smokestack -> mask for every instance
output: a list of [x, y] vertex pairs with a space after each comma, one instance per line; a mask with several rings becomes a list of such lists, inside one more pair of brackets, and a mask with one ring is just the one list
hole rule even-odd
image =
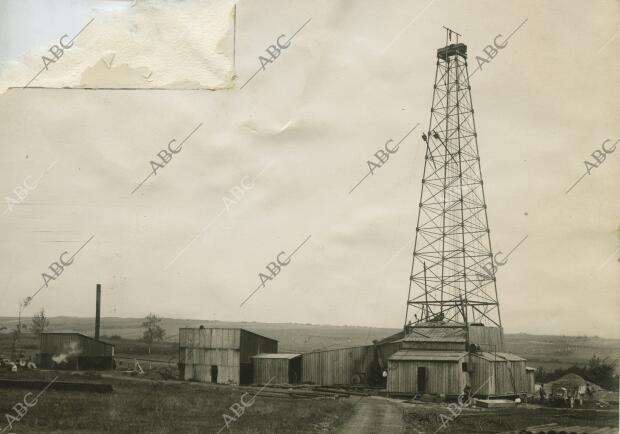
[[99, 340], [100, 330], [100, 315], [101, 293], [101, 284], [97, 284], [96, 287], [96, 308], [95, 329], [95, 339]]

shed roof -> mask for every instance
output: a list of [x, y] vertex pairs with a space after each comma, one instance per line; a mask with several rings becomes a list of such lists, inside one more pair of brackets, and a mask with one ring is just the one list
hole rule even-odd
[[464, 328], [451, 326], [449, 327], [443, 323], [422, 323], [411, 328], [409, 334], [402, 339], [403, 342], [456, 342], [460, 343], [466, 341], [466, 332]]
[[492, 354], [497, 354], [498, 356], [503, 358], [509, 361], [523, 361], [527, 360], [521, 357], [510, 353], [498, 352], [496, 353], [489, 353]]
[[485, 360], [493, 362], [498, 361], [503, 362], [507, 361], [505, 359], [498, 356], [497, 353], [481, 352], [476, 352], [471, 354], [473, 355], [473, 356], [481, 358]]
[[513, 361], [526, 361], [522, 358], [513, 354], [508, 353], [496, 352], [477, 352], [472, 354], [474, 355], [488, 361], [498, 362]]
[[381, 345], [389, 343], [397, 342], [405, 337], [405, 333], [404, 330], [399, 331], [399, 332], [384, 338], [375, 342], [373, 342], [377, 345]]
[[467, 352], [428, 351], [410, 350], [407, 349], [401, 350], [393, 354], [389, 359], [395, 361], [414, 361], [418, 360], [423, 361], [435, 361], [456, 362], [466, 356]]
[[78, 336], [82, 338], [97, 342], [107, 346], [114, 347], [116, 346], [113, 344], [108, 343], [104, 341], [95, 339], [95, 338], [79, 333], [75, 332], [43, 332], [39, 335], [71, 335]]
[[263, 359], [291, 359], [302, 356], [300, 355], [302, 354], [292, 353], [263, 353], [252, 356], [252, 358]]

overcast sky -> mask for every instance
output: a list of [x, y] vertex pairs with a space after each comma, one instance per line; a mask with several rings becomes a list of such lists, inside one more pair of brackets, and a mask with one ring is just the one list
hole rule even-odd
[[[235, 88], [216, 91], [109, 91], [13, 89], [0, 96], [0, 191], [2, 210], [18, 185], [41, 178], [26, 198], [0, 217], [1, 281], [0, 315], [16, 316], [19, 300], [32, 294], [44, 284], [42, 274], [66, 250], [65, 260], [94, 235], [63, 273], [41, 290], [26, 311], [27, 316], [43, 307], [49, 315], [93, 316], [96, 282], [103, 285], [102, 316], [142, 317], [151, 311], [166, 317], [273, 322], [291, 322], [401, 327], [403, 323], [424, 154], [421, 130], [428, 124], [437, 49], [445, 42], [444, 24], [458, 30], [469, 49], [470, 73], [476, 65], [475, 57], [500, 34], [505, 38], [527, 19], [501, 52], [472, 77], [472, 93], [493, 250], [506, 253], [527, 235], [527, 239], [497, 272], [500, 307], [505, 331], [544, 334], [585, 334], [619, 338], [619, 258], [618, 191], [620, 151], [612, 153], [566, 195], [565, 191], [585, 172], [584, 160], [608, 138], [607, 150], [620, 138], [618, 97], [620, 5], [617, 1], [349, 1], [298, 2], [266, 1], [238, 3], [237, 11]], [[347, 194], [368, 171], [367, 161], [389, 138], [398, 141], [419, 122], [421, 126], [408, 137], [387, 163]], [[259, 58], [280, 34], [290, 36], [311, 18], [276, 60], [239, 89], [260, 67]], [[166, 166], [131, 193], [152, 169], [149, 162], [175, 138], [175, 146], [201, 125]], [[279, 274], [240, 307], [240, 303], [261, 284], [259, 273], [282, 252], [287, 256], [306, 240]]]

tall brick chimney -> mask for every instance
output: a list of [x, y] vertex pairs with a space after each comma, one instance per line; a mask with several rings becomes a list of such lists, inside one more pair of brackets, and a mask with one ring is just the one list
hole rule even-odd
[[95, 339], [99, 340], [100, 332], [100, 315], [101, 293], [101, 284], [97, 284], [96, 287], [96, 308], [95, 329]]

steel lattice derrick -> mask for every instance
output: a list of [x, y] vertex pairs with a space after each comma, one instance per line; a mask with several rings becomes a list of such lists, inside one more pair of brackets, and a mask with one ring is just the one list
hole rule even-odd
[[480, 322], [489, 325], [501, 326], [501, 322], [495, 277], [486, 272], [493, 259], [478, 147], [465, 44], [452, 44], [438, 50], [434, 88], [428, 129], [425, 133], [426, 151], [410, 280], [405, 325], [431, 320], [438, 314], [445, 321], [461, 323]]

